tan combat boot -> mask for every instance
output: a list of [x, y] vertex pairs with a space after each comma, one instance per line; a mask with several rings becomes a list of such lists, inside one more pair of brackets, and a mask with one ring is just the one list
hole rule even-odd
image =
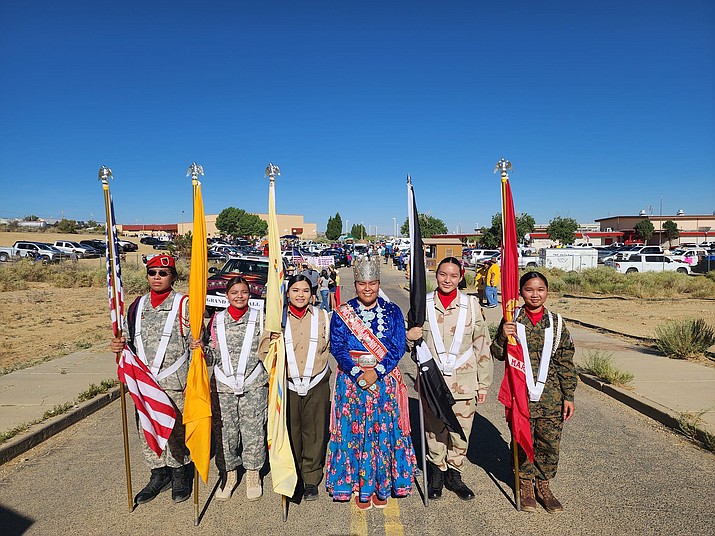
[[556, 497], [553, 494], [550, 489], [548, 480], [544, 480], [536, 479], [536, 497], [548, 513], [555, 513], [563, 511], [563, 507]]
[[218, 490], [215, 494], [216, 500], [221, 501], [226, 501], [230, 499], [235, 488], [237, 483], [237, 470], [236, 469], [229, 471], [228, 470], [226, 474], [224, 486]]
[[534, 493], [534, 486], [531, 479], [520, 478], [520, 501], [521, 511], [528, 512], [537, 512], [537, 505]]
[[250, 470], [246, 472], [246, 482], [247, 486], [246, 491], [247, 500], [252, 501], [258, 500], [262, 495], [262, 484], [260, 478], [259, 471], [255, 470]]

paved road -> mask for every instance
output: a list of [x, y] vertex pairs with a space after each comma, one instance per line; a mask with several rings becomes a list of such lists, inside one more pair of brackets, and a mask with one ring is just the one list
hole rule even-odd
[[[577, 413], [565, 430], [560, 471], [553, 487], [567, 508], [561, 515], [517, 513], [511, 504], [508, 435], [501, 405], [496, 402], [496, 384], [476, 420], [465, 478], [478, 495], [475, 500], [465, 504], [449, 493], [425, 510], [418, 495], [391, 503], [386, 511], [357, 512], [353, 505], [333, 504], [322, 490], [319, 501], [292, 506], [287, 524], [280, 520], [280, 499], [269, 490], [259, 502], [246, 503], [243, 482], [229, 503], [210, 502], [199, 527], [193, 527], [193, 503], [172, 504], [168, 492], [130, 514], [127, 510], [123, 470], [119, 403], [114, 403], [6, 465], [0, 467], [0, 533], [37, 535], [58, 534], [141, 534], [151, 530], [156, 534], [229, 534], [352, 535], [551, 534], [713, 534], [714, 505], [710, 500], [715, 484], [715, 458], [657, 424], [604, 395], [581, 384], [576, 394]], [[387, 294], [406, 310], [407, 296], [398, 287], [402, 276], [388, 270], [383, 279]], [[138, 456], [137, 438], [132, 435], [130, 448], [135, 492], [145, 483], [147, 472]], [[205, 504], [217, 476], [214, 469], [208, 486], [200, 485], [201, 504]], [[406, 375], [414, 376], [414, 368], [404, 361]], [[344, 270], [343, 285], [350, 287], [348, 272]], [[496, 378], [499, 382], [503, 367], [497, 366]], [[270, 476], [265, 487], [270, 490]]]

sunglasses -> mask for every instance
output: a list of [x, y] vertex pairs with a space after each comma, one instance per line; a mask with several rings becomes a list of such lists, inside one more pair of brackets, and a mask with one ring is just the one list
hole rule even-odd
[[171, 275], [171, 271], [159, 270], [148, 270], [147, 273], [150, 276], [154, 276], [158, 274], [159, 276], [164, 277]]

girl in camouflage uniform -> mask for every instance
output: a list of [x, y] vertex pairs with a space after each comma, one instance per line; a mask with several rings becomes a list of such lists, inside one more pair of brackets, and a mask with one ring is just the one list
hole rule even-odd
[[216, 312], [211, 318], [207, 332], [206, 358], [208, 365], [213, 365], [212, 388], [212, 422], [216, 452], [216, 462], [224, 485], [215, 494], [217, 500], [229, 500], [238, 481], [237, 469], [240, 464], [246, 469], [246, 492], [248, 500], [257, 500], [263, 494], [259, 471], [265, 463], [265, 428], [267, 420], [268, 375], [258, 357], [258, 351], [262, 322], [262, 308], [248, 306], [250, 293], [247, 281], [241, 277], [233, 277], [226, 285], [226, 296], [230, 305], [226, 310]]
[[[563, 422], [569, 420], [574, 414], [574, 392], [578, 382], [573, 361], [574, 346], [569, 333], [560, 316], [552, 314], [544, 305], [548, 295], [548, 281], [542, 273], [528, 272], [520, 278], [520, 293], [524, 301], [524, 307], [516, 311], [514, 322], [501, 322], [491, 349], [494, 357], [504, 361], [507, 336], [517, 337], [523, 349], [528, 384], [528, 375], [538, 376], [533, 388], [529, 386], [529, 406], [534, 452], [534, 463], [530, 462], [521, 448], [518, 448], [521, 508], [524, 512], [536, 511], [536, 498], [549, 513], [562, 511], [563, 507], [550, 490], [549, 481], [556, 475]], [[540, 384], [544, 388], [539, 396]], [[534, 478], [536, 486], [536, 497], [534, 493]]]

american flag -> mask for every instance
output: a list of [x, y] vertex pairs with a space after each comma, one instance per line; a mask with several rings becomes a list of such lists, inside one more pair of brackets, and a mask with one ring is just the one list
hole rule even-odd
[[[107, 235], [106, 262], [108, 289], [108, 296], [113, 332], [116, 336], [121, 330], [121, 320], [124, 315], [124, 294], [122, 286], [121, 277], [120, 260], [119, 256], [121, 252], [117, 237], [116, 224], [112, 198], [110, 192], [109, 197], [109, 216], [110, 220], [107, 226]], [[113, 272], [114, 278], [111, 277]]]
[[159, 457], [163, 451], [174, 428], [176, 412], [169, 398], [157, 383], [146, 365], [125, 345], [118, 366], [118, 376], [121, 382], [125, 383], [134, 402], [142, 429], [148, 445]]
[[[156, 381], [147, 367], [132, 351], [126, 344], [118, 362], [118, 376], [120, 381], [125, 384], [134, 402], [148, 446], [159, 456], [163, 452], [173, 428], [176, 417], [176, 412], [169, 398]], [[113, 332], [117, 336], [121, 334], [124, 311], [124, 296], [121, 279], [120, 252], [116, 230], [116, 222], [111, 194], [108, 194], [109, 202], [109, 220], [107, 224], [107, 257], [106, 261], [109, 303]]]

